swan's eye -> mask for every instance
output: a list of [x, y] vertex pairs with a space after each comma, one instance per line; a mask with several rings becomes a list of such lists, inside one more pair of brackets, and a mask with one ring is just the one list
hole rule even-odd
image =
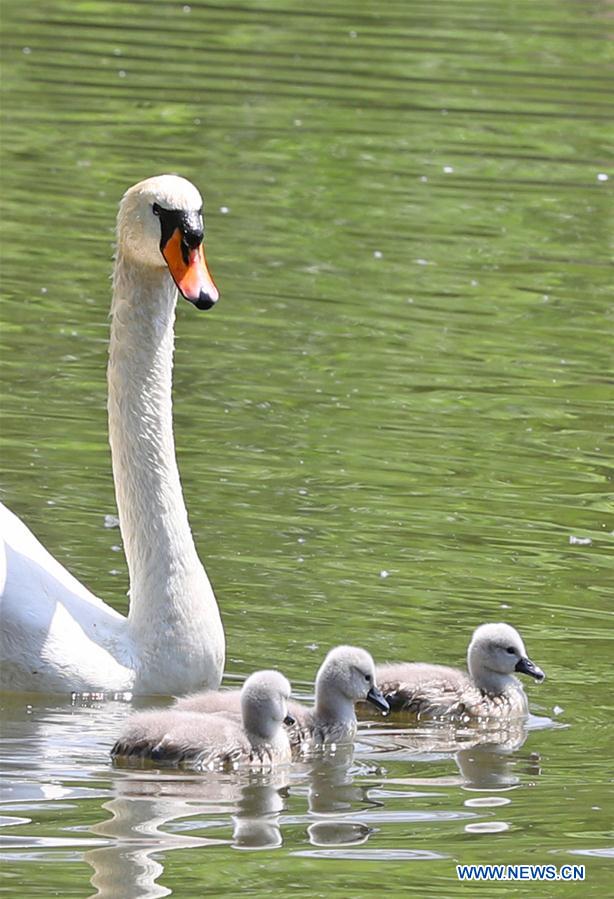
[[515, 648], [512, 646], [510, 646], [506, 648], [506, 652], [510, 654], [515, 654]]
[[152, 206], [152, 211], [155, 216], [160, 216], [161, 212], [161, 208], [158, 203], [154, 203]]
[[366, 674], [365, 676], [365, 680], [370, 683], [372, 679], [370, 674]]

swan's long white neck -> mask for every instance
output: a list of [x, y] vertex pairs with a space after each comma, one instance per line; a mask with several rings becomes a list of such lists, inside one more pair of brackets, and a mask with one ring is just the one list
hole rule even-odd
[[[130, 576], [130, 607], [128, 626], [140, 656], [149, 655], [149, 661], [164, 668], [167, 631], [173, 632], [174, 654], [169, 663], [171, 681], [166, 692], [173, 692], [174, 680], [183, 681], [177, 689], [184, 691], [189, 684], [184, 675], [194, 661], [202, 674], [204, 642], [223, 643], [219, 613], [207, 576], [196, 552], [186, 512], [175, 455], [172, 422], [172, 375], [176, 289], [166, 268], [153, 268], [123, 257], [120, 246], [115, 268], [108, 378], [109, 408], [109, 430], [115, 486], [122, 535]], [[177, 642], [185, 656], [185, 671], [177, 671]], [[212, 663], [220, 665], [219, 655]]]

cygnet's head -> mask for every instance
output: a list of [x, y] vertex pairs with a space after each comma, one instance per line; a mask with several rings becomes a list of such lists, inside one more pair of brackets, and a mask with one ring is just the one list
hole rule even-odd
[[199, 192], [191, 182], [177, 175], [160, 175], [137, 183], [126, 192], [120, 204], [117, 225], [118, 252], [134, 264], [154, 269], [168, 269], [179, 291], [199, 309], [210, 309], [220, 296], [208, 270], [203, 249], [204, 231], [203, 202]]
[[279, 731], [282, 724], [292, 725], [296, 721], [288, 712], [287, 704], [291, 693], [291, 685], [285, 676], [276, 670], [263, 670], [254, 673], [247, 678], [241, 690], [241, 706], [244, 728], [249, 735], [268, 741], [272, 740]]
[[523, 642], [518, 632], [506, 623], [490, 623], [479, 626], [474, 633], [468, 649], [468, 669], [475, 682], [480, 686], [497, 676], [507, 676], [515, 672], [527, 674], [540, 682], [545, 678], [544, 672], [529, 659]]
[[341, 697], [354, 703], [360, 700], [367, 700], [382, 711], [389, 712], [389, 705], [377, 686], [374, 662], [370, 654], [362, 648], [350, 646], [338, 646], [329, 651], [318, 672], [316, 679], [316, 703], [324, 703], [328, 706], [333, 705], [335, 697]]

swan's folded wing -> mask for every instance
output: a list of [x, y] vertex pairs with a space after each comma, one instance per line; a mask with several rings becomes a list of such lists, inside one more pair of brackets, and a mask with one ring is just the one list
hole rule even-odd
[[21, 520], [4, 505], [0, 503], [0, 539], [3, 545], [0, 560], [0, 595], [4, 598], [8, 596], [22, 599], [25, 604], [37, 603], [40, 596], [41, 601], [73, 601], [89, 603], [95, 609], [102, 609], [123, 621], [122, 616], [93, 594], [51, 555]]
[[21, 521], [5, 507], [0, 505], [0, 682], [3, 688], [57, 692], [89, 690], [125, 690], [131, 662], [130, 646], [120, 640], [126, 619], [93, 594], [54, 559]]

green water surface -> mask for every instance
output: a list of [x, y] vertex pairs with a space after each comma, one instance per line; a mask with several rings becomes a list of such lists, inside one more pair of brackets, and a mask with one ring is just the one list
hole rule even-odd
[[[2, 496], [66, 567], [117, 609], [126, 611], [127, 573], [119, 531], [104, 524], [116, 512], [107, 440], [105, 375], [114, 219], [121, 192], [142, 177], [173, 170], [193, 180], [205, 195], [208, 259], [223, 299], [207, 316], [180, 303], [177, 324], [175, 418], [178, 455], [191, 523], [223, 612], [231, 680], [259, 667], [280, 666], [306, 696], [322, 656], [336, 642], [362, 644], [379, 660], [410, 657], [461, 665], [471, 630], [485, 620], [507, 620], [521, 630], [533, 659], [548, 673], [543, 686], [529, 685], [531, 727], [496, 746], [444, 741], [395, 721], [363, 727], [354, 760], [306, 764], [270, 778], [126, 772], [111, 768], [107, 754], [129, 705], [6, 695], [2, 700], [4, 894], [11, 897], [300, 896], [536, 896], [612, 896], [612, 657], [613, 559], [612, 468], [612, 23], [604, 2], [471, 0], [297, 3], [265, 0], [205, 3], [5, 1], [2, 5], [4, 88], [2, 138]], [[584, 884], [458, 884], [456, 862], [585, 864]]]

